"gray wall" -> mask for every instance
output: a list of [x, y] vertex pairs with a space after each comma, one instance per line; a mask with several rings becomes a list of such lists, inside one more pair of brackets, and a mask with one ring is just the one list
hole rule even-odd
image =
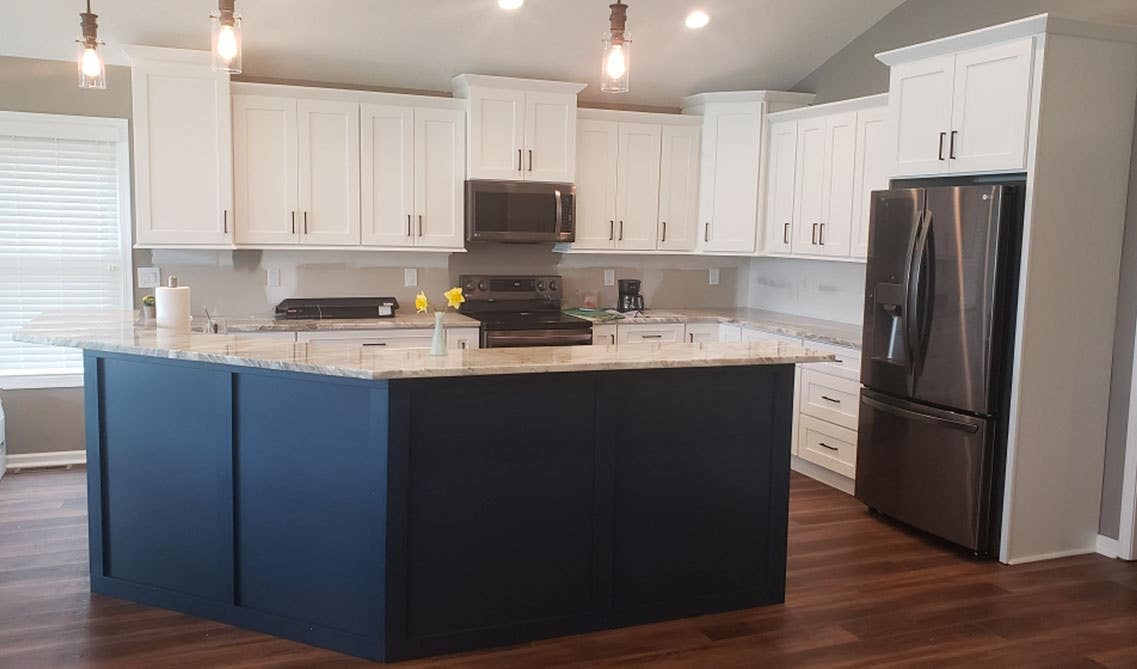
[[[107, 68], [107, 90], [81, 90], [77, 85], [76, 67], [73, 63], [6, 57], [0, 57], [0, 110], [59, 114], [131, 118], [130, 69], [113, 65]], [[8, 451], [9, 455], [84, 449], [83, 429], [84, 425], [81, 387], [31, 390], [4, 390], [0, 398], [5, 408]]]
[[[908, 0], [855, 40], [795, 86], [795, 90], [817, 93], [818, 103], [884, 92], [888, 89], [889, 70], [874, 58], [875, 53], [1045, 12], [1067, 17], [1099, 21], [1137, 24], [1137, 1], [1123, 0]], [[1137, 198], [1130, 198], [1122, 260], [1122, 277], [1118, 305], [1101, 517], [1099, 531], [1106, 536], [1118, 538], [1119, 530], [1126, 429], [1130, 401], [1129, 390], [1134, 350], [1135, 320], [1137, 316], [1137, 269]], [[1137, 193], [1137, 152], [1135, 148], [1129, 192]]]

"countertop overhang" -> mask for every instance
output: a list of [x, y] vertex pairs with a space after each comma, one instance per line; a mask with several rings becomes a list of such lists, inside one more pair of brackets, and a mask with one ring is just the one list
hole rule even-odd
[[441, 356], [431, 356], [429, 351], [416, 349], [383, 349], [325, 342], [317, 348], [304, 343], [229, 334], [176, 333], [136, 323], [131, 312], [108, 313], [60, 313], [41, 316], [14, 334], [14, 339], [21, 342], [161, 358], [372, 380], [653, 369], [724, 367], [789, 364], [833, 361], [834, 355], [780, 342], [643, 344], [622, 347], [598, 346], [452, 350]]

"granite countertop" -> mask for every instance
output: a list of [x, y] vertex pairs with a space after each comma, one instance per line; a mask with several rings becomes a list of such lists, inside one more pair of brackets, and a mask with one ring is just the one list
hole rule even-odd
[[[391, 318], [357, 319], [318, 319], [278, 320], [270, 317], [224, 318], [226, 329], [231, 333], [330, 331], [402, 329], [430, 329], [434, 327], [434, 317], [432, 313], [420, 314], [416, 313], [398, 314]], [[447, 328], [478, 328], [480, 324], [478, 320], [450, 311], [444, 312], [443, 325]]]
[[136, 324], [132, 312], [74, 313], [48, 314], [29, 323], [14, 335], [16, 341], [174, 359], [364, 379], [395, 379], [643, 369], [744, 366], [832, 361], [834, 356], [807, 350], [802, 346], [772, 342], [692, 344], [648, 344], [620, 347], [598, 346], [452, 350], [443, 356], [431, 356], [427, 350], [369, 348], [351, 344], [327, 343], [310, 348], [308, 344], [276, 339], [195, 333], [178, 334]]
[[626, 324], [705, 323], [725, 323], [748, 327], [790, 337], [800, 337], [807, 340], [853, 349], [861, 349], [861, 326], [764, 310], [742, 308], [728, 309], [650, 309], [637, 316], [615, 320], [591, 319], [595, 324]]

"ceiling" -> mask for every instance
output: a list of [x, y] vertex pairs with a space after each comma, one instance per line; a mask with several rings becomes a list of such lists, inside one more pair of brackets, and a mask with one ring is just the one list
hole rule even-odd
[[[785, 89], [792, 86], [904, 1], [898, 0], [628, 0], [631, 50], [631, 92], [620, 96], [603, 95], [598, 89], [601, 33], [607, 28], [608, 0], [527, 0], [521, 10], [501, 11], [494, 0], [237, 0], [237, 11], [244, 16], [244, 75], [249, 77], [449, 92], [451, 76], [463, 72], [587, 82], [582, 99], [590, 103], [676, 107], [684, 95], [708, 90]], [[217, 5], [209, 0], [92, 0], [92, 11], [99, 15], [100, 37], [108, 43], [107, 61], [126, 65], [126, 58], [113, 46], [126, 43], [209, 49], [208, 13]], [[0, 13], [0, 55], [67, 60], [73, 57], [82, 0], [38, 0], [4, 3]], [[711, 15], [709, 26], [695, 32], [684, 27], [685, 14], [698, 6]]]

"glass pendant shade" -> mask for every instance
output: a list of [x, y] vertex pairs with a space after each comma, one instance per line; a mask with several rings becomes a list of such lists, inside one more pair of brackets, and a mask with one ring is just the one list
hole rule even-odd
[[78, 82], [80, 88], [97, 89], [106, 89], [106, 70], [104, 61], [101, 54], [97, 48], [98, 44], [89, 45], [80, 40], [78, 44], [77, 62], [78, 66]]
[[610, 33], [606, 33], [603, 42], [603, 52], [601, 82], [601, 91], [607, 93], [627, 93], [629, 89], [630, 57], [630, 43], [626, 33], [621, 41], [613, 41]]
[[212, 62], [214, 71], [236, 74], [242, 72], [242, 39], [241, 28], [242, 20], [240, 16], [232, 13], [231, 8], [227, 10], [219, 10], [211, 14], [212, 34]]

